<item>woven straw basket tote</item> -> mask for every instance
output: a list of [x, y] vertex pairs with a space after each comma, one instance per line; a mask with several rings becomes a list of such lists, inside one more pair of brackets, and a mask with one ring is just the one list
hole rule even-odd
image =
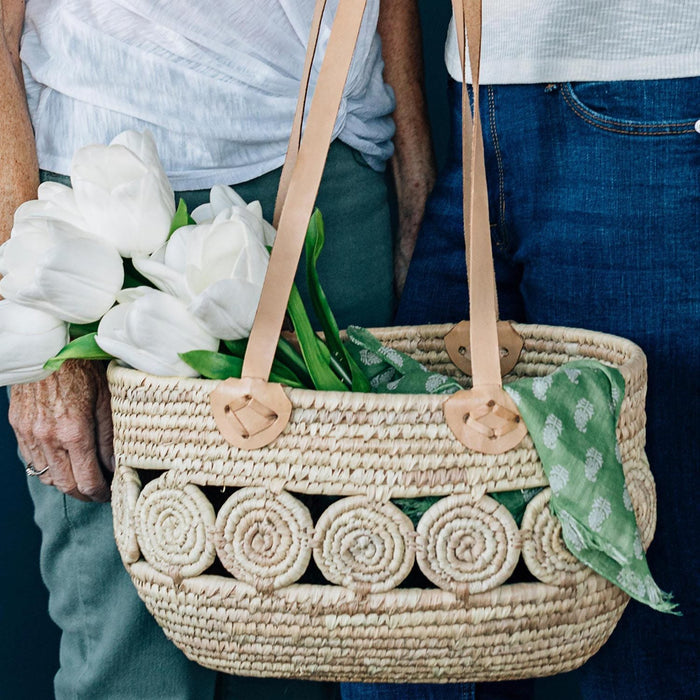
[[[646, 546], [654, 534], [656, 512], [654, 483], [644, 454], [646, 363], [641, 349], [626, 340], [585, 330], [497, 323], [479, 109], [465, 109], [465, 200], [469, 255], [471, 325], [374, 328], [378, 340], [471, 387], [454, 395], [387, 395], [300, 390], [267, 383], [290, 289], [316, 193], [366, 0], [340, 0], [301, 146], [298, 142], [306, 85], [302, 93], [279, 200], [283, 203], [274, 250], [240, 380], [215, 381], [153, 376], [113, 364], [109, 370], [117, 459], [113, 496], [116, 541], [123, 560], [142, 599], [170, 639], [192, 659], [210, 668], [241, 675], [360, 681], [427, 682], [500, 680], [549, 675], [578, 667], [606, 641], [629, 600], [626, 594], [578, 562], [564, 547], [559, 524], [549, 512], [549, 488], [530, 502], [520, 529], [506, 509], [486, 494], [546, 486], [544, 471], [515, 406], [503, 390], [501, 377], [545, 376], [571, 359], [594, 358], [619, 368], [627, 384], [618, 432], [627, 484]], [[474, 86], [478, 84], [481, 14], [479, 0], [454, 1], [462, 53], [468, 32]], [[424, 514], [417, 527], [390, 499], [445, 495]], [[308, 75], [325, 1], [318, 1], [307, 61]], [[520, 558], [536, 582], [508, 582]], [[416, 566], [428, 581], [423, 587], [400, 586]], [[332, 502], [313, 519], [307, 506], [312, 495], [314, 504]]]

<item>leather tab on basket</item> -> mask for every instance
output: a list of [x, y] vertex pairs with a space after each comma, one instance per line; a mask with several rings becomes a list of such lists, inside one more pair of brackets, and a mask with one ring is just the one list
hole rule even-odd
[[[470, 344], [470, 325], [468, 321], [462, 321], [453, 328], [445, 337], [445, 348], [454, 365], [467, 375], [471, 376], [472, 372]], [[499, 345], [501, 374], [505, 376], [516, 366], [524, 344], [523, 340], [508, 321], [499, 321], [497, 325], [498, 341]]]
[[256, 378], [234, 379], [223, 381], [210, 395], [212, 413], [220, 433], [231, 445], [243, 449], [258, 449], [271, 443], [282, 433], [290, 419], [292, 407], [291, 402], [280, 384], [272, 384]]
[[459, 441], [471, 450], [486, 454], [501, 454], [515, 448], [527, 434], [527, 429], [512, 398], [499, 386], [483, 386], [458, 392], [445, 401], [443, 408], [447, 424]]

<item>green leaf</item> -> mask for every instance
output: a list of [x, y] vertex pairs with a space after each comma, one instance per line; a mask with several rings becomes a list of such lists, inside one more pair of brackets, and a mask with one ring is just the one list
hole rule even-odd
[[[283, 383], [293, 386], [308, 388], [315, 388], [302, 358], [288, 341], [280, 338], [278, 342], [278, 346], [272, 368], [272, 372], [279, 377], [288, 377]], [[223, 341], [225, 346], [235, 357], [244, 358], [248, 343], [248, 339], [230, 341]]]
[[195, 350], [183, 353], [179, 353], [179, 357], [202, 376], [208, 379], [226, 379], [232, 377], [240, 378], [241, 374], [242, 364], [242, 359], [221, 353], [205, 350]]
[[280, 337], [275, 357], [283, 364], [293, 371], [306, 388], [315, 388], [303, 359], [296, 350], [293, 345], [284, 338]]
[[242, 339], [238, 340], [229, 340], [223, 341], [225, 346], [229, 350], [232, 355], [236, 357], [243, 358], [248, 344], [248, 339]]
[[[184, 353], [180, 353], [179, 357], [202, 376], [208, 379], [221, 380], [232, 378], [240, 378], [243, 364], [242, 358], [206, 350], [195, 350]], [[284, 366], [273, 366], [273, 370], [268, 381], [283, 384], [296, 388], [305, 388]]]
[[314, 310], [323, 330], [326, 343], [333, 359], [333, 367], [355, 392], [370, 392], [370, 384], [363, 372], [347, 351], [340, 338], [339, 328], [321, 285], [317, 269], [317, 263], [325, 242], [325, 233], [323, 219], [320, 211], [316, 208], [310, 219], [305, 242], [307, 286]]
[[186, 203], [184, 199], [180, 198], [177, 209], [174, 216], [168, 236], [168, 240], [176, 230], [184, 226], [195, 224], [194, 220], [189, 215]]
[[78, 338], [67, 345], [54, 357], [48, 360], [44, 365], [44, 369], [54, 371], [58, 369], [66, 360], [73, 359], [96, 360], [104, 360], [113, 359], [113, 356], [102, 350], [97, 344], [95, 340], [96, 333], [89, 333]]
[[99, 324], [99, 320], [98, 320], [88, 324], [69, 324], [69, 333], [72, 340], [90, 334], [96, 334]]
[[293, 284], [288, 303], [288, 312], [295, 330], [300, 347], [305, 363], [314, 385], [317, 390], [344, 391], [348, 388], [336, 375], [330, 367], [329, 359], [324, 358], [320, 345], [323, 345], [313, 330], [297, 287]]

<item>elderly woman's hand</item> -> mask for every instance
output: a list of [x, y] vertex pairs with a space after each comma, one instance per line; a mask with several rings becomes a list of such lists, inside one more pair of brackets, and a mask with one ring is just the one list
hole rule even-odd
[[54, 486], [64, 493], [84, 501], [109, 501], [108, 472], [113, 470], [112, 424], [109, 392], [103, 363], [73, 360], [65, 363], [60, 370], [41, 382], [19, 385], [12, 387], [9, 420], [17, 436], [20, 453], [36, 472], [46, 471], [38, 477], [43, 483]]

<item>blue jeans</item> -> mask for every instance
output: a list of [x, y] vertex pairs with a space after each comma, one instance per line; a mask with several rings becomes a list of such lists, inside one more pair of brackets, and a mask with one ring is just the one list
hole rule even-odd
[[[641, 345], [649, 360], [647, 452], [657, 485], [658, 528], [649, 552], [650, 569], [663, 589], [673, 591], [684, 617], [665, 616], [632, 601], [608, 643], [578, 672], [582, 695], [587, 699], [682, 700], [700, 697], [698, 670], [698, 540], [698, 398], [700, 394], [700, 291], [697, 278], [700, 267], [700, 135], [693, 126], [700, 117], [700, 77], [670, 80], [483, 87], [481, 94], [494, 251], [501, 317], [527, 322], [590, 328], [627, 337]], [[468, 316], [462, 224], [460, 86], [450, 85], [453, 116], [451, 157], [430, 200], [398, 313], [397, 323], [455, 322]], [[382, 694], [371, 686], [343, 687], [344, 700], [391, 698], [404, 700], [469, 698], [468, 685], [439, 688], [388, 686]], [[501, 692], [476, 686], [476, 698], [509, 696], [506, 685]]]

